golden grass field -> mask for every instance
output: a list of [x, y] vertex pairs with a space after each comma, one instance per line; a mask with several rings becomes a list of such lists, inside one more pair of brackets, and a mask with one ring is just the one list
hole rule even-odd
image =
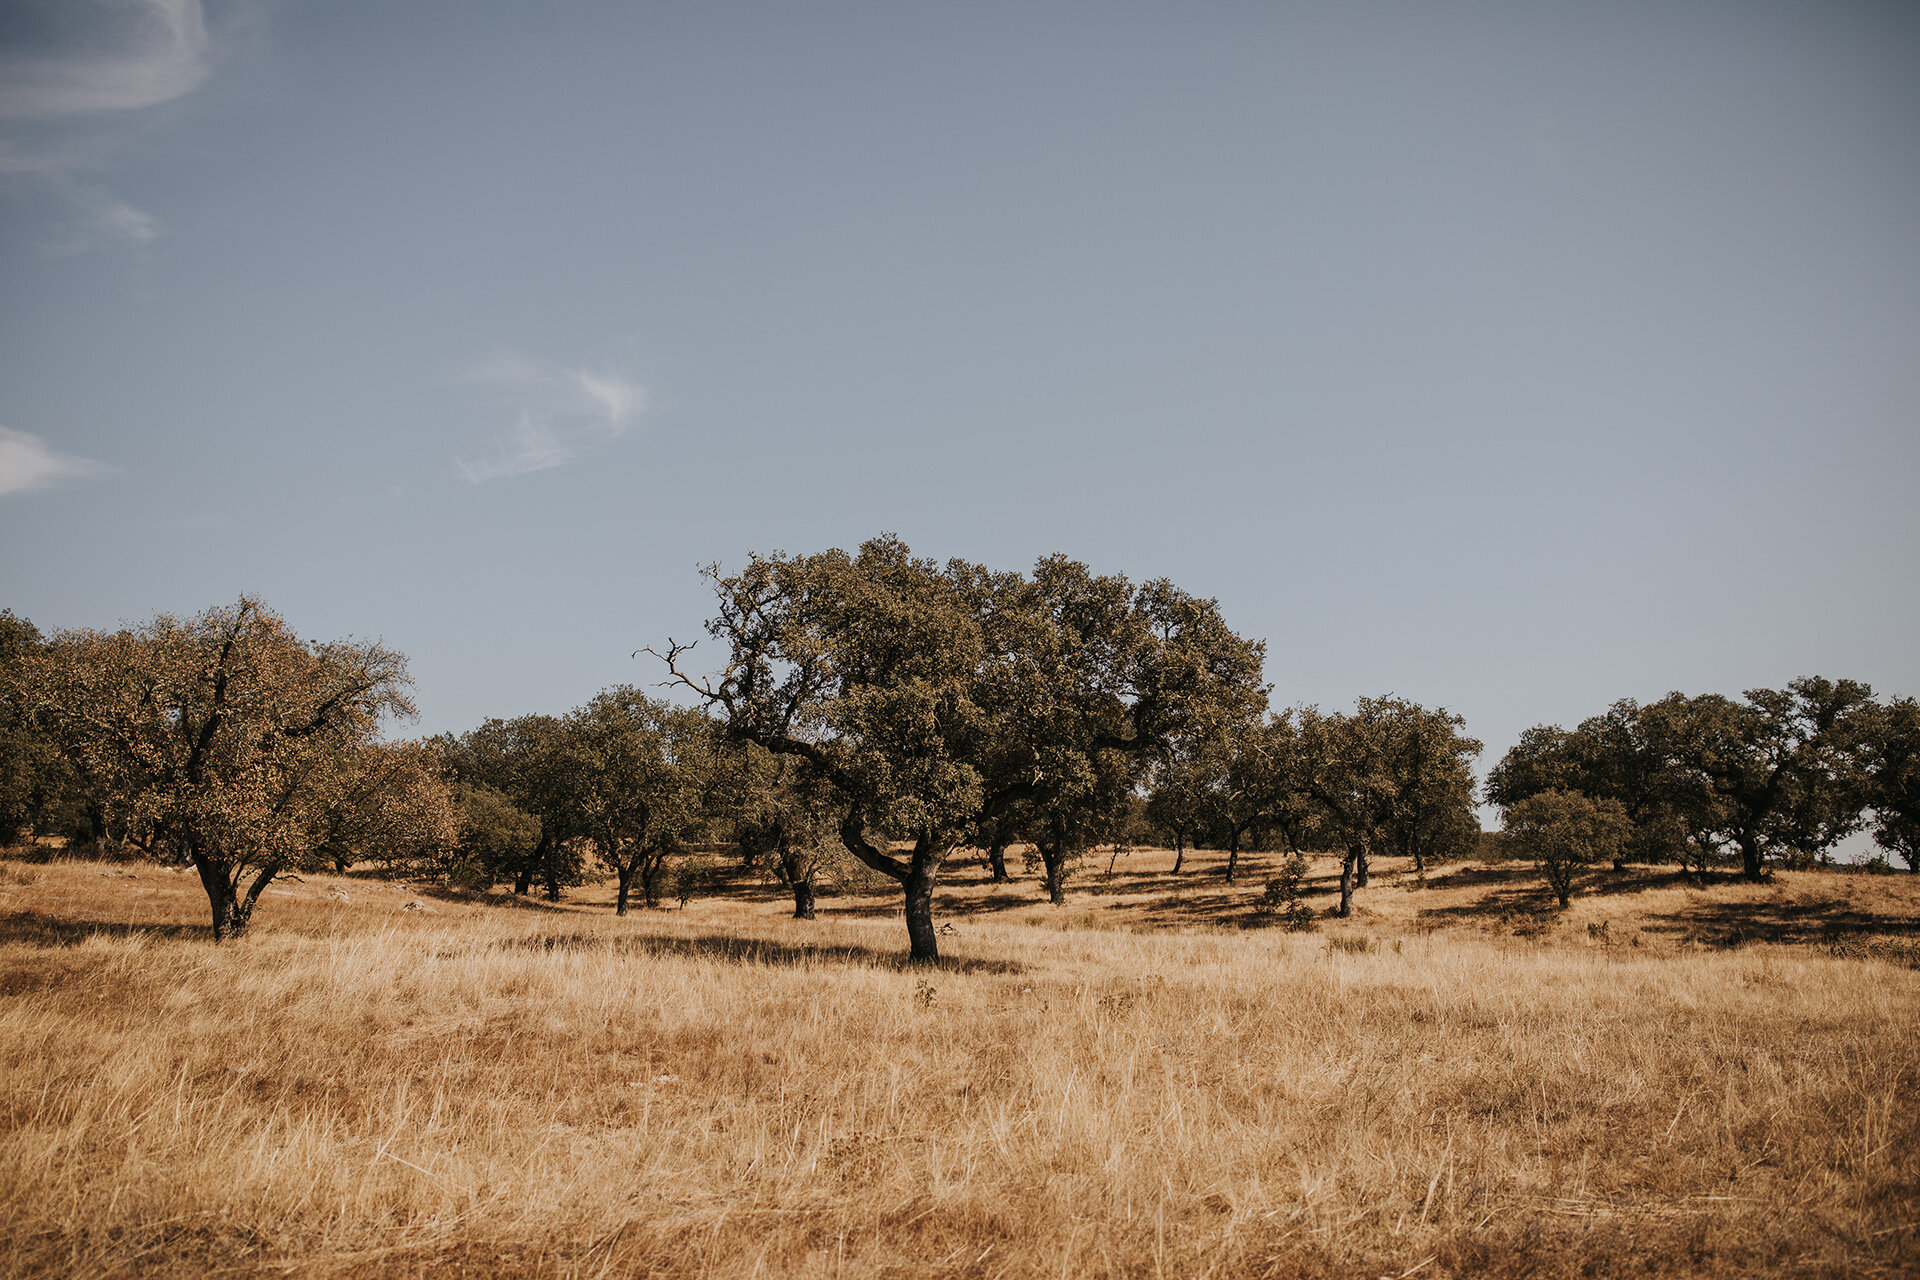
[[[1876, 1276], [1920, 1274], [1919, 884], [1909, 877], [1782, 873], [1772, 885], [1687, 889], [1663, 871], [1593, 876], [1568, 912], [1552, 913], [1527, 869], [1470, 864], [1421, 884], [1391, 869], [1360, 894], [1361, 914], [1302, 935], [1248, 925], [1261, 867], [1229, 890], [1204, 854], [1176, 879], [1163, 852], [1084, 867], [1069, 907], [1049, 908], [1031, 877], [1000, 887], [961, 865], [938, 910], [955, 927], [938, 970], [904, 967], [905, 931], [885, 899], [827, 898], [815, 923], [789, 921], [778, 890], [747, 879], [685, 908], [612, 918], [609, 887], [574, 890], [560, 906], [441, 894], [359, 878], [307, 877], [265, 897], [249, 939], [215, 947], [196, 881], [146, 864], [0, 862], [0, 1275], [948, 1277]], [[1834, 929], [1892, 944], [1829, 955]], [[1317, 863], [1314, 905], [1327, 902], [1332, 861]]]

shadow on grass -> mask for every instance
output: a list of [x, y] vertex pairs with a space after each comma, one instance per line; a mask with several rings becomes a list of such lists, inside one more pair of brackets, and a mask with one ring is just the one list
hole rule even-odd
[[[515, 941], [511, 946], [530, 951], [561, 952], [607, 951], [619, 955], [713, 959], [732, 964], [789, 967], [832, 964], [904, 971], [919, 969], [903, 952], [881, 951], [859, 945], [798, 943], [718, 934], [679, 938], [642, 935], [540, 934]], [[942, 957], [935, 968], [960, 973], [1020, 974], [1027, 969], [1013, 961]]]
[[1893, 935], [1920, 938], [1920, 921], [1908, 916], [1885, 915], [1858, 909], [1842, 898], [1810, 901], [1699, 902], [1678, 911], [1648, 915], [1642, 930], [1715, 945], [1737, 945], [1748, 942], [1792, 944], [1827, 943], [1858, 935]]
[[531, 895], [506, 895], [438, 886], [416, 886], [411, 886], [408, 891], [418, 897], [459, 904], [511, 910], [527, 910], [552, 914], [565, 914], [565, 908], [558, 904], [535, 898]]
[[16, 943], [45, 948], [71, 947], [95, 936], [118, 938], [142, 936], [158, 939], [212, 940], [212, 929], [208, 924], [138, 924], [121, 921], [61, 918], [32, 911], [17, 911], [0, 915], [0, 945]]

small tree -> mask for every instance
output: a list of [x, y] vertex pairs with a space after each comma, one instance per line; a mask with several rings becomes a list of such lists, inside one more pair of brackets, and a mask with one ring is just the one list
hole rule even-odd
[[1623, 806], [1613, 799], [1594, 799], [1578, 792], [1546, 790], [1521, 801], [1508, 809], [1506, 831], [1522, 852], [1536, 860], [1562, 907], [1569, 905], [1574, 877], [1580, 868], [1616, 856], [1632, 830]]
[[636, 880], [648, 907], [659, 907], [668, 858], [697, 837], [706, 820], [705, 798], [715, 740], [714, 727], [704, 712], [671, 706], [625, 686], [604, 692], [566, 719], [560, 756], [562, 783], [569, 795], [578, 829], [591, 841], [600, 860], [615, 873], [618, 883], [616, 915], [626, 916]]
[[459, 782], [454, 785], [453, 800], [461, 815], [462, 833], [443, 870], [449, 883], [463, 887], [485, 889], [502, 879], [510, 879], [531, 860], [540, 844], [542, 831], [539, 820], [516, 807], [504, 793], [481, 782]]
[[529, 847], [505, 843], [494, 846], [502, 855], [518, 847], [514, 862], [499, 864], [495, 874], [511, 879], [515, 895], [527, 894], [536, 878], [544, 883], [548, 900], [559, 900], [561, 888], [585, 882], [588, 842], [582, 837], [570, 770], [562, 752], [567, 736], [561, 719], [547, 715], [528, 715], [509, 720], [493, 718], [458, 738], [444, 736], [433, 740], [452, 774], [459, 782], [489, 787], [504, 795], [511, 806], [539, 822], [539, 838]]
[[830, 788], [802, 758], [777, 755], [752, 742], [731, 744], [724, 752], [709, 806], [730, 820], [743, 865], [759, 867], [794, 895], [794, 919], [815, 919], [817, 891], [823, 878], [837, 881], [847, 857], [840, 849], [837, 832], [841, 816]]
[[1290, 931], [1303, 932], [1313, 929], [1314, 913], [1301, 899], [1301, 892], [1310, 867], [1305, 859], [1296, 853], [1281, 864], [1276, 875], [1268, 880], [1262, 897], [1255, 905], [1255, 914], [1276, 919]]

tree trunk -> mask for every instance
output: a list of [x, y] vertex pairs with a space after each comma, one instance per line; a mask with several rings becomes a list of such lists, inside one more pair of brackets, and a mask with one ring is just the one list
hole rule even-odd
[[532, 869], [523, 867], [515, 873], [513, 893], [517, 896], [524, 896], [529, 893], [533, 876]]
[[623, 917], [629, 914], [630, 890], [636, 867], [630, 863], [623, 863], [615, 866], [618, 885], [616, 908], [616, 916]]
[[1241, 833], [1237, 827], [1230, 831], [1229, 848], [1229, 856], [1225, 868], [1224, 875], [1227, 883], [1233, 883], [1236, 879]]
[[815, 920], [815, 892], [812, 880], [803, 878], [794, 878], [792, 884], [795, 906], [793, 918], [801, 920]]
[[994, 838], [987, 851], [987, 859], [992, 871], [992, 882], [997, 883], [1010, 883], [1011, 877], [1008, 872], [1005, 857], [1007, 843], [1004, 839]]
[[1064, 887], [1066, 858], [1063, 846], [1038, 845], [1046, 871], [1046, 884], [1050, 903], [1057, 906], [1066, 904]]
[[1763, 878], [1762, 855], [1757, 840], [1743, 839], [1739, 842], [1742, 859], [1742, 874], [1747, 881], [1758, 882]]
[[560, 887], [557, 876], [550, 868], [543, 872], [546, 889], [546, 897], [549, 901], [558, 902], [561, 897]]
[[1176, 831], [1175, 851], [1176, 859], [1172, 869], [1172, 874], [1179, 874], [1183, 865], [1185, 848], [1184, 836]]
[[1336, 915], [1341, 919], [1350, 918], [1353, 894], [1356, 887], [1356, 868], [1363, 864], [1364, 850], [1360, 845], [1350, 845], [1343, 860], [1340, 881], [1340, 900]]
[[210, 903], [214, 939], [218, 942], [244, 934], [246, 922], [239, 914], [235, 894], [226, 866], [196, 857], [195, 866]]
[[904, 912], [910, 939], [910, 960], [916, 964], [935, 964], [938, 960], [937, 935], [931, 917], [932, 892], [939, 865], [939, 860], [916, 856], [913, 866], [904, 882]]
[[1362, 846], [1359, 851], [1357, 859], [1357, 873], [1355, 883], [1356, 888], [1366, 888], [1369, 880], [1369, 853], [1366, 847]]

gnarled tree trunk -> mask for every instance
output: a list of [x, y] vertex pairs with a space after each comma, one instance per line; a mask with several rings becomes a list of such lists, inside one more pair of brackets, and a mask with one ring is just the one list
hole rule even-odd
[[995, 836], [987, 850], [987, 860], [992, 872], [992, 882], [997, 883], [1006, 883], [1011, 881], [1005, 858], [1007, 843], [1004, 839]]
[[1340, 881], [1340, 899], [1336, 915], [1341, 918], [1348, 918], [1351, 913], [1353, 893], [1356, 887], [1357, 869], [1364, 866], [1365, 850], [1362, 844], [1349, 845], [1343, 860]]

